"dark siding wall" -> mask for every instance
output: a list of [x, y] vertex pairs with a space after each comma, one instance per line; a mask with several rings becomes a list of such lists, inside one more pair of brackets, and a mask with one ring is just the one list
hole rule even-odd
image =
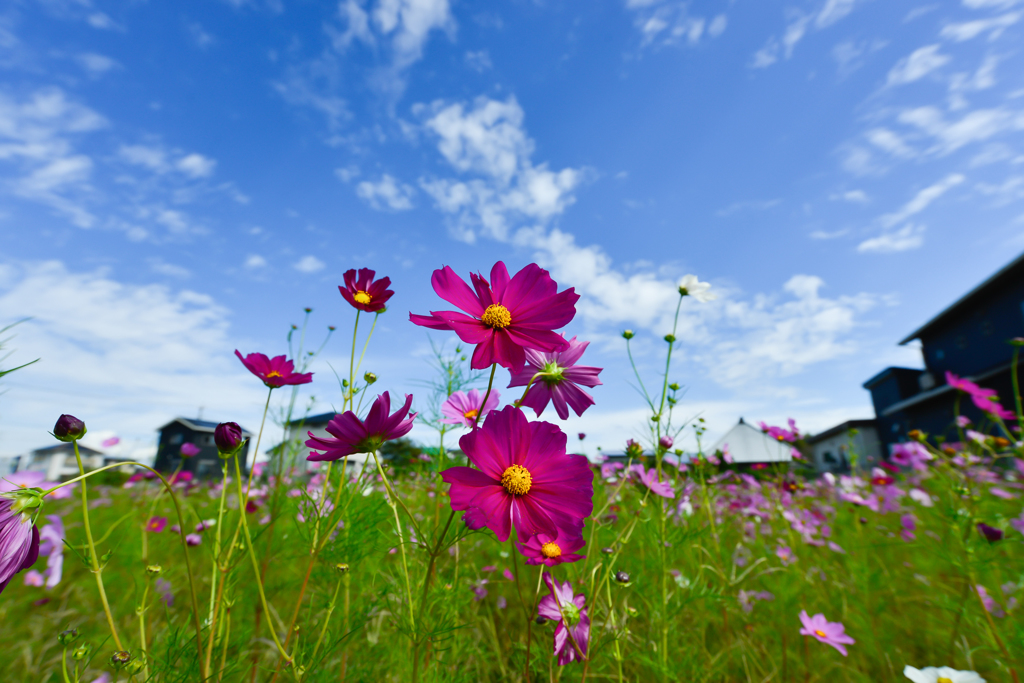
[[[182, 471], [187, 471], [200, 478], [216, 477], [220, 475], [222, 462], [218, 455], [212, 433], [193, 431], [180, 422], [174, 422], [161, 431], [154, 468], [162, 473], [170, 473], [177, 469], [181, 460], [180, 451], [182, 443], [192, 443], [201, 448], [200, 453], [196, 456], [185, 460]], [[248, 441], [239, 456], [242, 469], [247, 472], [247, 459], [249, 447]]]

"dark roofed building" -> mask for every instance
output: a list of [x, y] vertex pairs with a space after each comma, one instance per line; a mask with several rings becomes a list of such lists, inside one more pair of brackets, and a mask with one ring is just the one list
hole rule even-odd
[[[181, 461], [180, 449], [184, 443], [191, 443], [200, 448], [200, 453], [194, 457], [186, 458], [181, 470], [190, 472], [199, 479], [218, 475], [221, 469], [221, 463], [214, 440], [214, 433], [218, 423], [203, 420], [183, 418], [179, 417], [158, 429], [160, 434], [154, 468], [162, 473], [175, 471]], [[239, 454], [239, 464], [244, 472], [248, 472], [247, 463], [250, 442], [248, 439]], [[243, 428], [243, 436], [250, 440], [253, 434]]]
[[[1024, 337], [1024, 255], [1021, 255], [901, 341], [901, 345], [920, 340], [925, 369], [889, 367], [865, 382], [864, 387], [870, 391], [876, 414], [879, 438], [886, 453], [892, 444], [905, 440], [908, 430], [919, 429], [933, 435], [943, 435], [954, 440], [959, 439], [952, 429], [958, 392], [947, 384], [945, 374], [949, 372], [995, 390], [1006, 407], [1012, 409], [1014, 405], [1011, 371], [1013, 348], [1008, 342], [1015, 337]], [[959, 411], [977, 423], [986, 417], [968, 398], [960, 401]]]

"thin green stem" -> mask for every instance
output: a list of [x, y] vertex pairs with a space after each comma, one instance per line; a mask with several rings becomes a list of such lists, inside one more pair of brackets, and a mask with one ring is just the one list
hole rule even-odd
[[[358, 327], [361, 310], [357, 308], [357, 312], [353, 329], [353, 336], [350, 354], [350, 371], [347, 401], [350, 409], [352, 408], [354, 401], [354, 393], [355, 389], [354, 380], [354, 358], [357, 341], [357, 337]], [[343, 399], [343, 409], [345, 402]]]
[[88, 505], [87, 485], [85, 479], [85, 472], [80, 453], [77, 439], [72, 442], [80, 475], [81, 483], [80, 494], [83, 520], [88, 546], [91, 569], [95, 576], [98, 590], [109, 627], [118, 650], [124, 649], [115, 624], [106, 593], [102, 577], [102, 567], [100, 567], [91, 529]]
[[404, 538], [396, 503], [397, 499], [380, 464], [375, 450], [372, 454], [378, 472], [382, 479], [388, 492], [388, 504], [392, 509], [399, 541], [399, 547], [407, 594], [407, 600], [409, 608], [410, 636], [415, 639], [415, 620], [413, 599], [406, 555]]
[[488, 383], [488, 386], [481, 404], [481, 409], [475, 417], [474, 420], [474, 428], [478, 425], [483, 413], [483, 406], [485, 406], [492, 390], [497, 364], [495, 362], [492, 366]]
[[333, 596], [329, 605], [317, 640], [313, 651], [309, 659], [309, 663], [315, 663], [318, 652], [324, 639], [329, 622], [335, 608], [341, 587], [344, 581], [344, 574], [338, 580]]
[[62, 674], [64, 683], [70, 683], [69, 676], [67, 668], [66, 655], [66, 651], [67, 649], [65, 645], [62, 654]]
[[[221, 556], [222, 529], [226, 503], [228, 467], [227, 461], [224, 459], [222, 469], [222, 487], [218, 512], [218, 519], [215, 532], [214, 559], [211, 578], [210, 601], [210, 607], [208, 619], [209, 629], [209, 638], [208, 642], [206, 668], [210, 669], [216, 631], [217, 609], [216, 601], [219, 594], [218, 589], [218, 576], [221, 572]], [[245, 514], [244, 509], [240, 514]]]
[[144, 659], [143, 662], [143, 680], [149, 680], [148, 658], [147, 656], [148, 648], [148, 643], [146, 631], [145, 617], [145, 613], [147, 609], [147, 604], [149, 588], [149, 581], [147, 580], [144, 589], [143, 596], [137, 611], [139, 619], [140, 641]]

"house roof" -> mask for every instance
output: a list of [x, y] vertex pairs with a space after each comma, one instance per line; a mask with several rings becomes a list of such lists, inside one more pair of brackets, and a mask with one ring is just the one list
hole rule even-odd
[[899, 343], [903, 345], [926, 334], [949, 319], [976, 304], [978, 299], [1002, 286], [1007, 280], [1024, 275], [1024, 254], [1022, 254], [945, 309], [901, 341]]
[[722, 449], [726, 444], [735, 463], [778, 462], [787, 462], [792, 460], [792, 446], [787, 443], [782, 443], [770, 437], [757, 428], [741, 420], [712, 446], [711, 452]]
[[862, 429], [875, 426], [875, 419], [855, 419], [846, 421], [824, 431], [813, 435], [807, 438], [807, 442], [813, 444], [823, 440], [848, 431], [852, 429]]
[[[932, 389], [921, 392], [899, 402], [893, 404], [882, 411], [882, 416], [888, 416], [905, 409], [932, 399], [945, 394], [954, 390], [951, 385], [944, 383]], [[974, 376], [962, 378], [974, 382], [982, 382], [994, 376], [1011, 368], [1012, 363], [1005, 363], [983, 373]]]
[[[32, 455], [44, 455], [48, 453], [55, 453], [62, 450], [69, 450], [74, 447], [69, 443], [58, 443], [58, 444], [37, 449], [32, 450]], [[79, 443], [79, 450], [82, 455], [99, 455], [103, 454], [102, 452], [88, 447]]]
[[[176, 423], [181, 423], [193, 431], [213, 433], [219, 423], [191, 418], [178, 417], [157, 429], [157, 431], [162, 431], [167, 428]], [[253, 436], [253, 433], [242, 427], [243, 436]]]
[[308, 416], [290, 421], [287, 426], [291, 427], [309, 425], [315, 425], [326, 424], [338, 414], [332, 411], [330, 412]]

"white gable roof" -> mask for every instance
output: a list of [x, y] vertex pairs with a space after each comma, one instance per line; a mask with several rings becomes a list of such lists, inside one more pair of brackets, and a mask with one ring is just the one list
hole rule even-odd
[[726, 444], [735, 463], [778, 462], [787, 462], [792, 460], [790, 444], [773, 439], [759, 429], [741, 420], [716, 442], [710, 452], [713, 453], [717, 450], [725, 450]]

